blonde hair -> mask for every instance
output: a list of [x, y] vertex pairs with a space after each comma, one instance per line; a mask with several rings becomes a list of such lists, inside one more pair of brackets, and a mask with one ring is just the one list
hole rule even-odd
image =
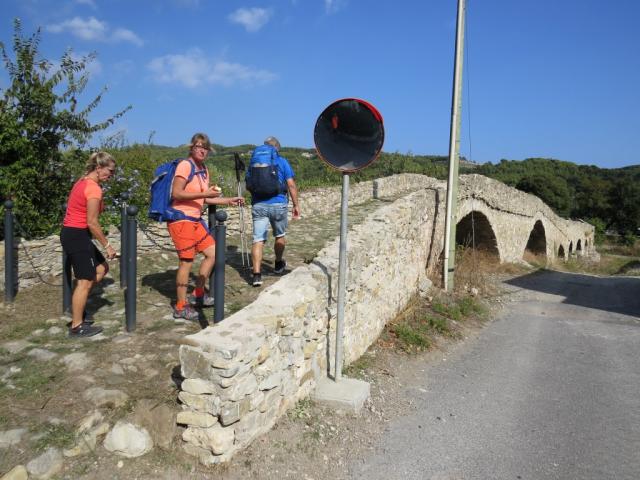
[[191, 149], [197, 144], [195, 143], [199, 143], [201, 144], [207, 148], [207, 150], [212, 150], [210, 140], [207, 134], [199, 132], [193, 135], [190, 142], [190, 149]]
[[86, 173], [91, 173], [99, 167], [103, 167], [107, 166], [111, 164], [115, 165], [115, 159], [108, 153], [100, 151], [92, 153], [86, 163]]

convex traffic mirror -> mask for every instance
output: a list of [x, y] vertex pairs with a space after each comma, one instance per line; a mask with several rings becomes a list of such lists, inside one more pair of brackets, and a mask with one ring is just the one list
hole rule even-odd
[[318, 118], [314, 130], [314, 139], [317, 150], [321, 159], [331, 167], [346, 173], [355, 172], [364, 168], [373, 162], [379, 154], [382, 148], [384, 140], [384, 131], [382, 117], [375, 107], [364, 100], [352, 98], [347, 98], [336, 101], [327, 107]]

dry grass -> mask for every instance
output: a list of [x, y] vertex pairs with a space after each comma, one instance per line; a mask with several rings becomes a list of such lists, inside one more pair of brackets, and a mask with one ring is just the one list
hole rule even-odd
[[426, 350], [437, 344], [439, 338], [459, 338], [461, 330], [462, 323], [471, 319], [476, 320], [484, 320], [489, 310], [479, 298], [466, 295], [448, 295], [440, 292], [436, 297], [429, 297], [425, 298], [415, 297], [398, 317], [387, 324], [379, 342], [383, 346], [410, 353], [415, 353]]
[[456, 255], [455, 272], [454, 284], [456, 293], [462, 295], [470, 292], [475, 288], [480, 296], [494, 296], [498, 291], [498, 284], [496, 279], [505, 276], [511, 276], [524, 273], [528, 270], [524, 266], [520, 265], [505, 263], [501, 264], [497, 256], [486, 251], [480, 250], [476, 250], [469, 248], [465, 249], [459, 248]]

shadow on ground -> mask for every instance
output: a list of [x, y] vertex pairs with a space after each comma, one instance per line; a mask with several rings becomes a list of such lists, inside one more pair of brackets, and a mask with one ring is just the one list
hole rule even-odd
[[640, 317], [640, 278], [624, 277], [597, 277], [578, 274], [545, 270], [541, 270], [530, 274], [507, 281], [508, 284], [526, 289], [565, 297], [562, 303], [571, 304], [621, 314]]

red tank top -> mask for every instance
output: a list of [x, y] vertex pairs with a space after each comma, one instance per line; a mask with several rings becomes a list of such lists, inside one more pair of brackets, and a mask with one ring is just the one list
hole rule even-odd
[[83, 177], [74, 184], [68, 197], [66, 213], [63, 222], [63, 226], [78, 228], [87, 228], [87, 203], [88, 199], [93, 198], [100, 200], [100, 213], [104, 208], [102, 200], [102, 189], [96, 182], [90, 179]]

